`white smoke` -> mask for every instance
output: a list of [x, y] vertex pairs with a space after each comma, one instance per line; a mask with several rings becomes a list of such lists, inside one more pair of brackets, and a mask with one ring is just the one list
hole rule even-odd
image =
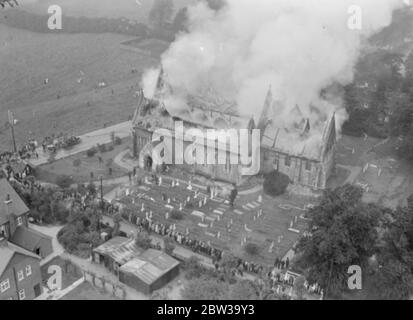
[[[294, 119], [292, 110], [298, 104], [303, 115], [313, 121], [324, 120], [335, 110], [343, 122], [345, 115], [340, 103], [329, 103], [320, 101], [320, 90], [334, 83], [346, 84], [352, 81], [354, 66], [359, 54], [362, 39], [369, 36], [390, 24], [393, 10], [402, 5], [403, 0], [227, 0], [227, 6], [219, 12], [212, 11], [202, 2], [189, 7], [189, 33], [180, 36], [162, 57], [162, 64], [175, 97], [168, 100], [182, 102], [188, 94], [195, 94], [210, 86], [216, 90], [220, 96], [237, 101], [240, 114], [253, 115], [257, 118], [263, 106], [266, 94], [271, 84], [274, 99], [283, 102], [277, 112], [277, 123], [287, 126], [302, 119]], [[362, 30], [351, 30], [348, 24], [351, 14], [348, 9], [355, 4], [362, 9]], [[151, 71], [152, 77], [148, 76], [143, 79], [148, 92], [153, 93], [153, 78], [155, 73]], [[169, 108], [184, 108], [184, 105], [175, 106]]]

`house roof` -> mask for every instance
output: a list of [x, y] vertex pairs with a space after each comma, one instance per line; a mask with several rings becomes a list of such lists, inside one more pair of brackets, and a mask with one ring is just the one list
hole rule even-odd
[[[20, 216], [28, 212], [29, 210], [25, 203], [23, 201], [14, 189], [9, 183], [6, 179], [0, 179], [0, 225], [4, 224], [4, 223], [8, 222], [7, 216], [9, 212], [16, 216]], [[5, 202], [7, 194], [12, 201], [8, 206]]]
[[0, 243], [0, 277], [6, 269], [15, 254], [19, 254], [37, 259], [41, 260], [41, 258], [35, 254], [16, 245], [10, 242], [3, 240], [4, 241]]
[[136, 246], [134, 238], [132, 239], [121, 237], [115, 237], [98, 247], [93, 250], [93, 251], [111, 258], [119, 264], [121, 265], [140, 255], [143, 250]]
[[138, 278], [142, 281], [149, 285], [153, 283], [160, 278], [165, 274], [179, 265], [179, 262], [163, 252], [153, 249], [149, 249], [139, 256], [131, 260], [122, 266], [120, 267], [120, 271], [132, 274]]
[[35, 230], [21, 226], [16, 229], [10, 241], [15, 244], [30, 251], [32, 251], [36, 249], [41, 240], [45, 239], [49, 240], [53, 239], [52, 238]]

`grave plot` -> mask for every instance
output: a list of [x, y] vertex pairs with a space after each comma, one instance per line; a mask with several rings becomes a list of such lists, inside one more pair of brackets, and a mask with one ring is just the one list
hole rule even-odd
[[[129, 187], [119, 201], [124, 209], [124, 216], [134, 224], [137, 217], [160, 224], [173, 225], [176, 231], [193, 239], [205, 242], [218, 249], [231, 251], [243, 258], [262, 263], [272, 264], [276, 257], [282, 258], [294, 245], [306, 227], [307, 221], [301, 217], [305, 211], [305, 202], [299, 205], [288, 202], [281, 198], [269, 198], [258, 193], [246, 196], [239, 196], [235, 202], [235, 207], [231, 208], [228, 200], [192, 186], [190, 182], [186, 183], [178, 183], [174, 180], [165, 178], [158, 183], [154, 183], [145, 178], [144, 185]], [[255, 243], [260, 249], [259, 255], [252, 257], [244, 252], [244, 248], [247, 243]]]

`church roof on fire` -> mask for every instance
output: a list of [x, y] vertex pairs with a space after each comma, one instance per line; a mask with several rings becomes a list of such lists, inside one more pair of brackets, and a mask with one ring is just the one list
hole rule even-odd
[[325, 122], [324, 129], [321, 136], [314, 136], [312, 140], [309, 136], [310, 128], [308, 119], [303, 121], [300, 127], [291, 129], [281, 128], [276, 127], [271, 121], [264, 127], [264, 131], [261, 140], [261, 146], [285, 154], [317, 161], [322, 161], [323, 159], [325, 150], [332, 136], [335, 141], [335, 114], [329, 120]]
[[174, 125], [174, 120], [181, 120], [205, 128], [225, 129], [236, 128], [249, 128], [254, 125], [252, 117], [239, 116], [236, 112], [236, 104], [223, 99], [216, 98], [215, 100], [210, 97], [204, 96], [189, 96], [187, 101], [188, 107], [181, 110], [168, 110], [164, 104], [160, 101], [146, 99], [142, 90], [138, 94], [138, 105], [132, 121], [133, 125], [143, 127], [149, 130], [157, 128], [163, 128], [172, 129]]

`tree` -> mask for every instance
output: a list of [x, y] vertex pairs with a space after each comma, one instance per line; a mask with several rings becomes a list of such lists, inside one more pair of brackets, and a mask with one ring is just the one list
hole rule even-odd
[[196, 278], [196, 279], [201, 277], [205, 272], [205, 268], [200, 264], [199, 258], [195, 256], [191, 256], [186, 260], [184, 264], [185, 274], [185, 278], [189, 280]]
[[194, 279], [189, 281], [182, 290], [181, 295], [184, 300], [226, 300], [229, 298], [228, 295], [229, 289], [228, 285], [224, 282], [213, 279], [207, 278], [202, 278], [198, 279]]
[[288, 176], [282, 173], [277, 171], [273, 171], [265, 176], [264, 185], [263, 185], [265, 193], [269, 195], [274, 197], [279, 196], [285, 193], [290, 182], [290, 180]]
[[60, 188], [64, 189], [66, 189], [70, 188], [71, 184], [73, 183], [73, 179], [70, 177], [66, 175], [61, 175], [56, 178], [56, 183]]
[[378, 213], [379, 209], [374, 206], [364, 205], [361, 200], [363, 193], [361, 188], [350, 185], [346, 185], [333, 191], [329, 190], [325, 192], [318, 206], [310, 210], [309, 214], [312, 218], [309, 227], [310, 235], [301, 239], [297, 247], [298, 258], [297, 264], [305, 269], [308, 274], [309, 283], [318, 283], [325, 291], [325, 295], [331, 297], [338, 297], [347, 289], [348, 267], [352, 265], [366, 266], [368, 258], [374, 253], [377, 237]]
[[371, 290], [375, 298], [396, 300], [409, 299], [413, 293], [413, 209], [410, 205], [408, 208], [399, 208], [394, 211], [393, 216], [393, 220], [388, 227], [377, 255], [377, 261], [378, 267], [375, 269], [370, 281], [373, 285], [373, 290]]
[[155, 0], [152, 8], [149, 14], [149, 18], [150, 18], [152, 24], [157, 28], [163, 28], [165, 25], [171, 18], [174, 12], [174, 5], [173, 0]]
[[148, 233], [146, 232], [138, 232], [137, 234], [136, 241], [136, 245], [141, 248], [145, 250], [149, 249], [152, 247], [152, 243]]

